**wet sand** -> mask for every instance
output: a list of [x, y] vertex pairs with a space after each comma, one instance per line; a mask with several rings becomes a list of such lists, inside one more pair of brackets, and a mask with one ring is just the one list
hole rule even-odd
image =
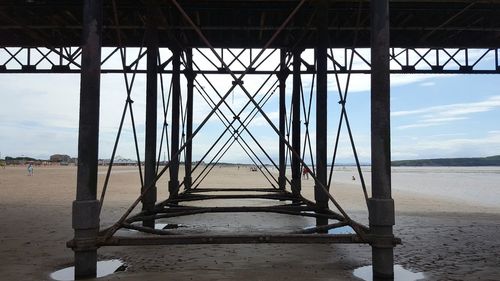
[[[358, 280], [351, 274], [354, 269], [371, 263], [371, 251], [369, 245], [292, 245], [261, 244], [257, 245], [204, 245], [145, 247], [106, 247], [99, 250], [99, 259], [121, 258], [128, 266], [127, 270], [98, 280], [328, 280]], [[500, 280], [500, 245], [498, 241], [500, 230], [500, 208], [465, 205], [460, 202], [394, 189], [397, 215], [395, 233], [404, 243], [395, 249], [395, 262], [415, 272], [425, 272], [427, 280]], [[76, 167], [35, 167], [35, 175], [29, 178], [25, 167], [8, 167], [0, 170], [0, 217], [3, 223], [0, 233], [0, 280], [49, 280], [49, 273], [72, 263], [73, 252], [65, 247], [66, 241], [72, 238], [71, 219], [71, 204], [75, 196]], [[168, 222], [201, 226], [222, 231], [250, 232], [259, 230], [296, 229], [314, 224], [313, 219], [271, 214], [216, 214], [179, 218]], [[101, 219], [101, 225], [108, 226], [116, 220], [138, 195], [139, 178], [133, 167], [118, 167], [112, 176]], [[245, 167], [214, 168], [213, 173], [205, 181], [202, 187], [246, 186], [251, 187], [269, 186], [265, 178]], [[333, 193], [351, 216], [361, 222], [366, 223], [367, 212], [360, 187], [356, 184], [344, 183], [334, 183]], [[306, 197], [312, 198], [312, 179], [303, 181], [303, 192]], [[167, 197], [167, 184], [163, 179], [159, 184], [159, 198]], [[99, 178], [101, 187], [106, 172], [101, 168]], [[221, 201], [209, 204], [229, 204]], [[269, 204], [256, 201], [250, 204]]]

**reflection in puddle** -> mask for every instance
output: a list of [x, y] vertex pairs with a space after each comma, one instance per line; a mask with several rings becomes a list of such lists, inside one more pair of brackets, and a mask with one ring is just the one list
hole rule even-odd
[[170, 229], [175, 229], [183, 227], [186, 227], [186, 225], [180, 224], [176, 224], [160, 223], [156, 223], [155, 225], [155, 229], [165, 229], [163, 230]]
[[[413, 281], [422, 280], [425, 278], [423, 273], [419, 272], [420, 273], [415, 273], [405, 269], [400, 265], [395, 265], [394, 268], [394, 280], [398, 280]], [[366, 281], [371, 281], [373, 280], [372, 273], [372, 266], [365, 266], [355, 269], [353, 273], [355, 277], [359, 278]]]
[[[113, 260], [99, 261], [97, 263], [97, 278], [106, 276], [116, 272], [123, 271], [127, 268], [122, 261], [117, 259]], [[61, 281], [70, 281], [75, 280], [74, 275], [74, 265], [54, 272], [50, 274], [51, 279]]]
[[333, 228], [335, 229], [331, 229], [327, 232], [330, 234], [355, 234], [355, 231], [351, 228], [353, 227], [347, 226], [342, 226], [344, 227]]
[[[355, 234], [355, 231], [351, 228], [353, 227], [347, 226], [341, 226], [343, 227], [339, 227], [328, 230], [328, 234]], [[317, 227], [315, 226], [311, 226], [304, 228], [304, 230], [308, 230]]]
[[[165, 230], [183, 228], [188, 226], [183, 224], [167, 223], [155, 223], [155, 229], [161, 230]], [[140, 231], [133, 229], [123, 229], [125, 230], [133, 232], [140, 232]]]

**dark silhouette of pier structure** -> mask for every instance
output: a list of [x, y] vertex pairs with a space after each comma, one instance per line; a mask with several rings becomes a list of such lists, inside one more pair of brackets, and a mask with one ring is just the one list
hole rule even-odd
[[[356, 1], [296, 0], [209, 0], [203, 1], [185, 0], [84, 0], [32, 0], [21, 1], [5, 0], [0, 5], [0, 73], [73, 73], [81, 75], [77, 192], [73, 207], [74, 238], [67, 245], [75, 251], [75, 277], [79, 279], [96, 276], [97, 251], [99, 247], [187, 244], [276, 243], [363, 243], [371, 245], [374, 278], [393, 279], [393, 248], [401, 241], [393, 235], [394, 202], [391, 197], [390, 142], [390, 73], [427, 74], [443, 73], [466, 74], [500, 74], [499, 56], [500, 38], [500, 1], [436, 0], [432, 1], [386, 0]], [[115, 224], [100, 230], [99, 221], [117, 145], [126, 115], [133, 117], [131, 91], [136, 74], [146, 75], [145, 159], [140, 160], [136, 129], [134, 124], [135, 145], [141, 178], [137, 199]], [[157, 219], [217, 212], [267, 212], [316, 218], [316, 227], [293, 233], [231, 234], [192, 234], [154, 228]], [[365, 226], [353, 220], [329, 191], [336, 154], [328, 164], [327, 145], [334, 142], [336, 151], [342, 125], [347, 126], [369, 215], [369, 225]], [[97, 195], [100, 78], [103, 73], [124, 73], [127, 93], [122, 119], [101, 196]], [[347, 116], [346, 103], [349, 82], [340, 82], [338, 75], [371, 74], [371, 193], [366, 189]], [[240, 145], [270, 185], [259, 188], [203, 188], [202, 181], [233, 144]], [[212, 159], [206, 154], [194, 164], [192, 155], [197, 135], [211, 117], [218, 120], [227, 128], [222, 135], [230, 138], [223, 146], [209, 148], [216, 151]], [[275, 133], [279, 148], [278, 163], [254, 137], [249, 124], [257, 116], [262, 117]], [[187, 204], [193, 201], [219, 199], [255, 199], [269, 200], [281, 203], [257, 207], [197, 207]], [[341, 113], [336, 141], [327, 138], [328, 109], [340, 105]], [[301, 195], [301, 170], [310, 168], [316, 199], [312, 202]], [[236, 89], [245, 95], [250, 113], [232, 109], [227, 97]], [[272, 95], [279, 96], [279, 124], [275, 125], [263, 107]], [[163, 123], [161, 142], [169, 142], [169, 162], [159, 166], [162, 150], [158, 151], [157, 125]], [[200, 95], [211, 107], [208, 115], [198, 117], [193, 102], [193, 95]], [[248, 89], [244, 79], [251, 76], [266, 77], [258, 94]], [[157, 198], [157, 181], [162, 177], [168, 177], [169, 198]], [[229, 90], [218, 89], [212, 82], [219, 74], [232, 80]], [[314, 152], [309, 133], [311, 101], [314, 101], [315, 135]], [[123, 227], [154, 235], [128, 237], [118, 235]], [[354, 230], [354, 234], [329, 234], [328, 230], [349, 225]], [[312, 76], [311, 100], [301, 80], [306, 75]], [[162, 116], [156, 116], [160, 96], [169, 100]], [[327, 93], [339, 91], [339, 104], [327, 104]], [[307, 61], [301, 56], [305, 50], [314, 50], [314, 61]], [[120, 66], [105, 64], [112, 56], [119, 57]], [[139, 49], [136, 59], [130, 60], [127, 49]], [[286, 103], [287, 83], [291, 85], [291, 105]], [[271, 163], [279, 172], [277, 178], [264, 163]], [[262, 160], [254, 149], [256, 144], [266, 158]], [[193, 127], [194, 116], [202, 119], [197, 128]], [[185, 178], [179, 179], [179, 167], [185, 168]], [[274, 68], [263, 67], [264, 62], [275, 62]], [[328, 80], [337, 82], [337, 88], [329, 88]], [[143, 206], [140, 212], [131, 214], [137, 205]], [[197, 178], [192, 171], [204, 168]], [[301, 130], [305, 130], [306, 139], [301, 140]], [[285, 172], [288, 164], [291, 168], [291, 176]], [[231, 114], [221, 111], [222, 106], [228, 108]], [[163, 81], [166, 73], [171, 81]], [[306, 152], [312, 160], [305, 161]], [[343, 57], [335, 55], [340, 49]]]

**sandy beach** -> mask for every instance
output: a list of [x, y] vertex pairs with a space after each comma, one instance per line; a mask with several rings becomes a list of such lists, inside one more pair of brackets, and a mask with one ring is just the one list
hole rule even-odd
[[[97, 280], [321, 280], [360, 280], [351, 275], [354, 269], [371, 263], [371, 248], [367, 245], [290, 245], [261, 244], [257, 245], [204, 245], [145, 247], [106, 247], [99, 250], [99, 259], [122, 259], [127, 266], [127, 270]], [[500, 231], [500, 207], [470, 203], [456, 198], [449, 198], [399, 189], [393, 184], [393, 194], [396, 204], [396, 220], [395, 233], [404, 243], [395, 249], [395, 262], [412, 271], [425, 273], [426, 280], [500, 280], [500, 244], [498, 240]], [[0, 214], [3, 225], [0, 232], [0, 280], [50, 280], [49, 273], [72, 264], [73, 252], [66, 247], [66, 242], [72, 238], [71, 217], [71, 204], [75, 197], [76, 167], [35, 167], [34, 176], [27, 176], [26, 167], [14, 167], [0, 168]], [[177, 218], [170, 222], [191, 225], [202, 225], [213, 230], [244, 232], [279, 229], [292, 230], [313, 225], [313, 219], [273, 214], [209, 214], [201, 216]], [[101, 226], [110, 226], [138, 196], [139, 178], [135, 167], [117, 167], [112, 175], [108, 193], [104, 203]], [[203, 183], [203, 187], [228, 187], [237, 185], [241, 187], [260, 187], [269, 186], [265, 178], [243, 166], [239, 169], [235, 167], [217, 167]], [[367, 213], [358, 178], [355, 182], [338, 181], [334, 180], [332, 193], [353, 218], [367, 224]], [[310, 199], [313, 195], [313, 179], [303, 180], [303, 194]], [[166, 178], [158, 183], [158, 198], [167, 198]], [[101, 188], [106, 172], [102, 166], [99, 173], [99, 185]], [[256, 200], [248, 204], [267, 204]], [[227, 204], [223, 200], [209, 204]]]

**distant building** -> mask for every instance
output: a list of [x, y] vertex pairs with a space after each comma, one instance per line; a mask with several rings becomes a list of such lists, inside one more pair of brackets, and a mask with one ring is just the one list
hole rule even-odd
[[59, 154], [55, 154], [50, 156], [50, 162], [67, 163], [69, 163], [71, 161], [71, 157], [67, 155]]
[[42, 164], [42, 160], [38, 160], [34, 158], [22, 156], [23, 157], [12, 157], [6, 156], [5, 159], [5, 164], [8, 165], [24, 165], [28, 163], [36, 164], [37, 165]]
[[[127, 159], [120, 156], [116, 156], [113, 161], [113, 165], [122, 166], [133, 166], [137, 165], [137, 160]], [[111, 161], [111, 159], [99, 159], [98, 162], [99, 165], [109, 165]]]

